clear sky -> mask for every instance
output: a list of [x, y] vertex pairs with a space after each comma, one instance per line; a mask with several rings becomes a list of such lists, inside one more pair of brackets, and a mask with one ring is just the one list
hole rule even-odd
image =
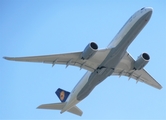
[[[114, 1], [108, 0], [74, 0], [47, 0], [0, 0], [0, 85], [0, 119], [166, 119], [166, 64], [165, 65], [166, 57], [166, 0], [143, 0], [135, 1], [129, 0], [123, 1], [118, 0]], [[80, 117], [66, 112], [60, 115], [60, 111], [35, 109], [41, 104], [59, 102], [59, 100], [55, 94], [56, 89], [60, 87], [70, 92], [86, 71], [78, 68], [69, 66], [66, 70], [64, 65], [56, 65], [52, 68], [51, 64], [16, 62], [7, 61], [2, 58], [4, 56], [24, 56], [52, 54], [78, 51], [82, 51], [90, 41], [95, 41], [101, 49], [102, 48], [106, 47], [131, 15], [144, 6], [148, 6], [153, 7], [154, 10], [151, 18], [149, 22], [133, 42], [128, 49], [128, 51], [135, 59], [143, 52], [147, 52], [152, 58], [145, 68], [163, 87], [163, 89], [159, 90], [140, 82], [136, 84], [135, 80], [124, 77], [112, 76], [108, 78], [94, 89], [90, 95], [78, 104], [78, 107], [85, 113]]]

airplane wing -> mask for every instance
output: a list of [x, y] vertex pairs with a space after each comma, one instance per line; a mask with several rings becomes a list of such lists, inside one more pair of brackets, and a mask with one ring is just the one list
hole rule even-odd
[[77, 52], [61, 54], [48, 55], [38, 56], [21, 57], [5, 57], [3, 58], [9, 60], [13, 61], [17, 61], [30, 62], [34, 62], [45, 63], [52, 64], [52, 68], [55, 64], [59, 64], [66, 65], [67, 68], [70, 65], [80, 67], [80, 69], [83, 68], [92, 72], [98, 67], [105, 58], [110, 50], [108, 49], [102, 49], [104, 50], [99, 50], [95, 53], [96, 54], [89, 59], [87, 60], [82, 60], [81, 57], [82, 52]]
[[139, 82], [143, 82], [158, 89], [160, 89], [163, 87], [148, 73], [145, 69], [137, 70], [133, 70], [133, 66], [135, 61], [129, 54], [129, 53], [126, 52], [125, 56], [122, 59], [115, 69], [114, 73], [112, 74], [115, 75], [119, 75], [119, 76], [123, 75], [129, 77], [129, 79], [132, 78], [136, 80], [136, 84], [139, 80]]

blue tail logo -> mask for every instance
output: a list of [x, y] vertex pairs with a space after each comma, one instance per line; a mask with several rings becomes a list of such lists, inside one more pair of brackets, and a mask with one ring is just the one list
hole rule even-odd
[[64, 90], [60, 88], [58, 88], [56, 92], [55, 92], [58, 97], [59, 98], [61, 102], [65, 102], [68, 97], [70, 93], [70, 92]]

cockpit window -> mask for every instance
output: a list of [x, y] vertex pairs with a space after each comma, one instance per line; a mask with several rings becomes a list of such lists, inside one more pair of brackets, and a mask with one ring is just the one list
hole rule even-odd
[[142, 11], [145, 7], [142, 7], [144, 8], [141, 8]]

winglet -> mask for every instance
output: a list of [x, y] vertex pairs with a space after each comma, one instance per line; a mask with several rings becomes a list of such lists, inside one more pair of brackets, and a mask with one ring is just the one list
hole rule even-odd
[[7, 57], [4, 57], [2, 58], [7, 59]]
[[7, 57], [3, 57], [4, 59], [9, 60], [9, 58]]
[[4, 59], [9, 60], [13, 60], [13, 58], [11, 57], [3, 57]]

